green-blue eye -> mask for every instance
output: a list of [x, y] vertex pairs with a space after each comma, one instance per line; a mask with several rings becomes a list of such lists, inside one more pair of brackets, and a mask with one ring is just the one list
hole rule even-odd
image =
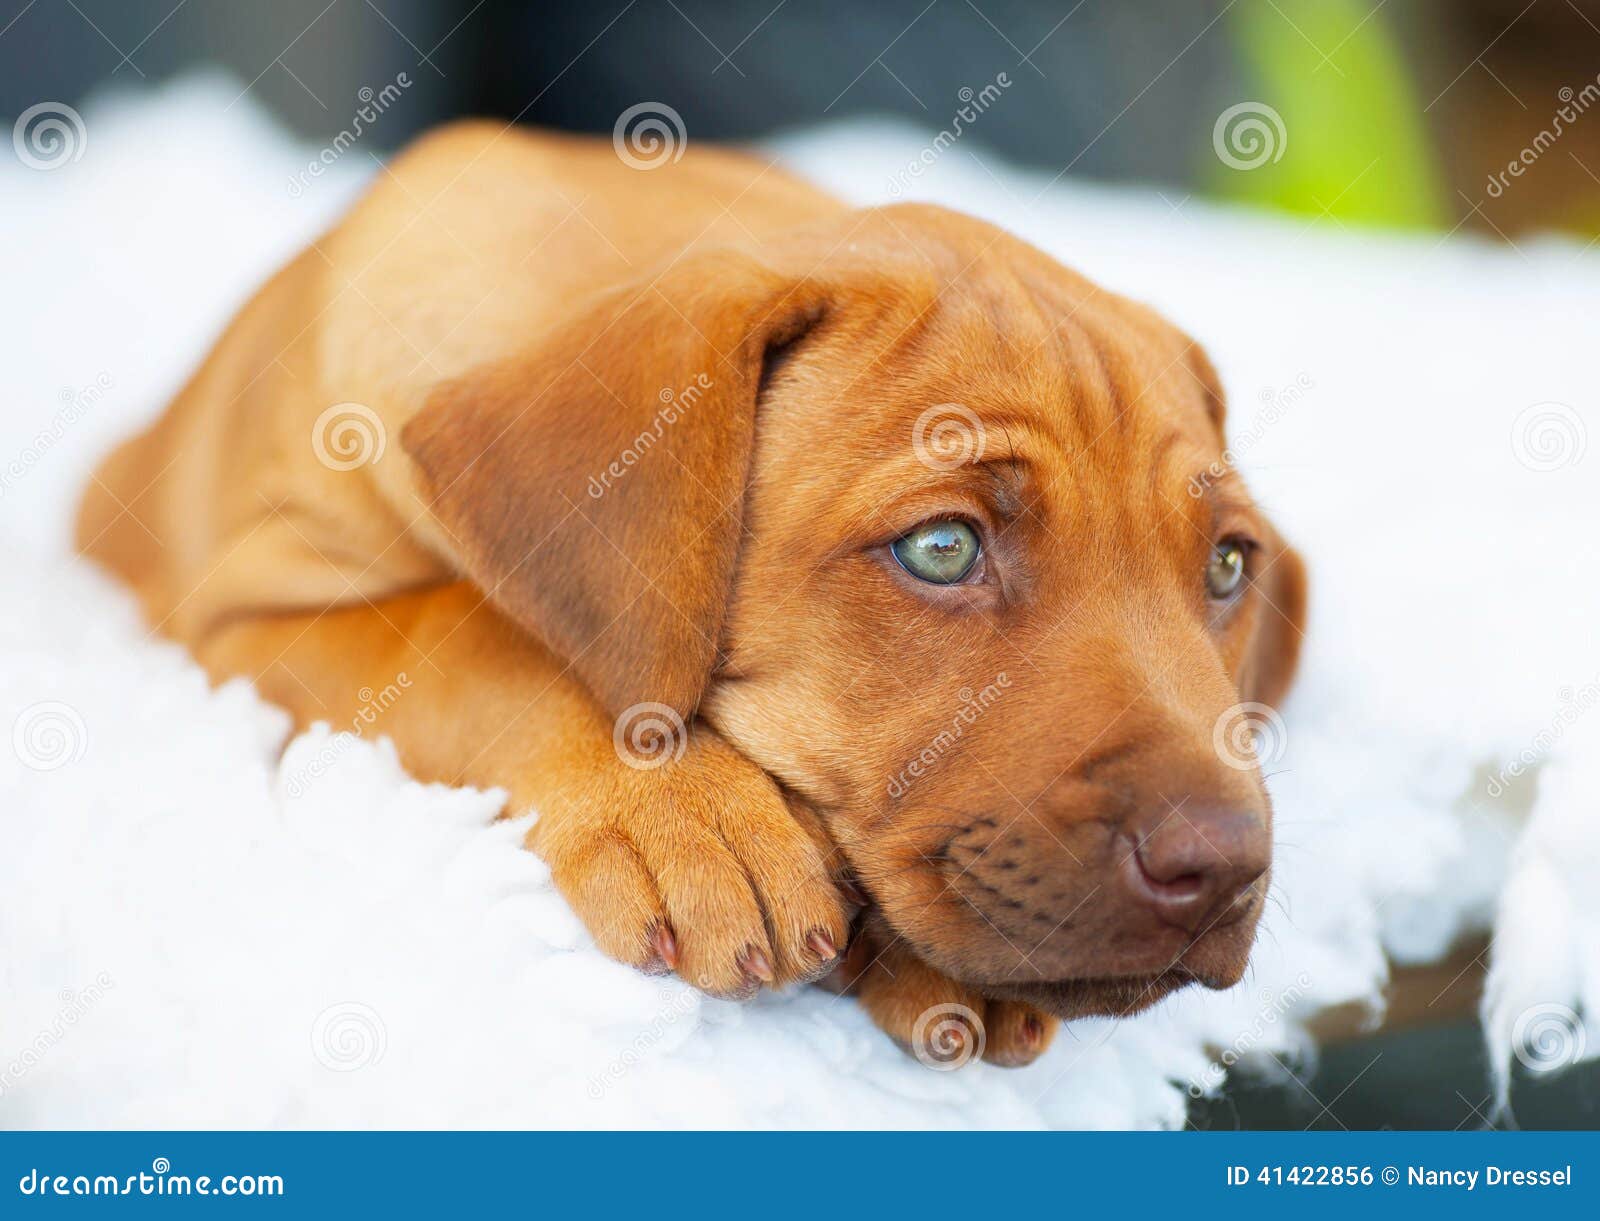
[[1216, 546], [1208, 563], [1206, 571], [1206, 581], [1208, 592], [1212, 598], [1221, 601], [1232, 597], [1242, 585], [1245, 574], [1245, 549], [1243, 544], [1235, 540], [1226, 540]]
[[919, 526], [895, 541], [891, 546], [892, 553], [903, 568], [917, 579], [936, 584], [955, 584], [969, 574], [981, 555], [981, 545], [977, 534], [972, 527], [959, 520], [942, 520]]

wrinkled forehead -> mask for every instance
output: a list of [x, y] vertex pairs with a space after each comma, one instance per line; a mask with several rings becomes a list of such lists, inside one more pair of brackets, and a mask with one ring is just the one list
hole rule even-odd
[[1206, 357], [1188, 337], [1152, 312], [1043, 260], [1037, 267], [1000, 257], [946, 280], [924, 295], [840, 310], [778, 388], [783, 410], [764, 413], [757, 467], [804, 481], [804, 468], [825, 469], [855, 486], [934, 481], [964, 464], [1007, 457], [1073, 466], [1080, 479], [1124, 480], [1140, 455], [1176, 472], [1209, 465], [1220, 453], [1220, 394]]

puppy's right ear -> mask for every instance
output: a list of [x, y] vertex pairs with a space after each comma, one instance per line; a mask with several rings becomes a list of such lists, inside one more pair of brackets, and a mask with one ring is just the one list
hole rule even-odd
[[451, 541], [457, 562], [503, 612], [562, 656], [613, 715], [642, 702], [665, 704], [683, 718], [693, 713], [713, 669], [739, 545], [759, 393], [767, 354], [797, 338], [820, 318], [825, 304], [822, 286], [779, 274], [744, 253], [724, 251], [692, 256], [664, 274], [603, 291], [517, 357], [440, 386], [404, 428], [401, 442], [420, 469], [423, 498]]

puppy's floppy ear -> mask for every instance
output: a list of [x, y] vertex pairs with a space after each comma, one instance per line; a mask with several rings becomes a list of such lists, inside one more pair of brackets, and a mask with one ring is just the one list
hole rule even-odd
[[796, 338], [821, 316], [823, 292], [818, 284], [781, 275], [741, 252], [723, 251], [691, 257], [666, 273], [604, 290], [515, 358], [438, 387], [401, 433], [404, 447], [420, 468], [424, 495], [455, 545], [457, 562], [501, 610], [560, 654], [612, 714], [644, 701], [666, 704], [685, 717], [693, 713], [712, 671], [740, 542], [758, 399], [767, 354]]
[[1271, 539], [1263, 570], [1254, 582], [1262, 601], [1253, 637], [1243, 664], [1239, 685], [1243, 699], [1276, 707], [1287, 694], [1297, 667], [1306, 620], [1308, 589], [1307, 569], [1300, 555], [1274, 531], [1270, 530]]

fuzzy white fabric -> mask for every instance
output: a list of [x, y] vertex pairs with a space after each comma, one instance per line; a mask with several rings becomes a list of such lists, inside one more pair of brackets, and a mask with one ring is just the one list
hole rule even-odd
[[[1357, 233], [1066, 180], [1008, 170], [967, 139], [933, 156], [914, 193], [992, 218], [1111, 287], [1152, 302], [1207, 343], [1232, 393], [1234, 443], [1261, 499], [1308, 556], [1316, 582], [1308, 651], [1271, 781], [1280, 814], [1275, 889], [1249, 980], [1227, 994], [1186, 993], [1133, 1020], [1076, 1022], [1032, 1069], [933, 1072], [895, 1050], [851, 1003], [811, 989], [733, 1007], [604, 961], [487, 793], [413, 783], [387, 745], [321, 727], [288, 743], [286, 717], [240, 682], [213, 691], [181, 650], [149, 637], [122, 592], [68, 555], [71, 504], [98, 455], [159, 410], [251, 288], [340, 210], [375, 167], [359, 145], [296, 197], [289, 184], [316, 152], [286, 138], [227, 80], [195, 78], [87, 106], [84, 155], [48, 172], [0, 155], [5, 356], [0, 445], [0, 731], [0, 926], [0, 1125], [33, 1126], [1174, 1126], [1192, 1088], [1215, 1087], [1217, 1048], [1273, 1068], [1308, 1050], [1301, 1022], [1323, 1005], [1377, 1000], [1386, 962], [1435, 959], [1460, 934], [1499, 923], [1489, 1027], [1502, 1054], [1559, 1006], [1600, 1015], [1600, 716], [1586, 715], [1600, 665], [1594, 622], [1600, 455], [1574, 453], [1596, 414], [1592, 321], [1600, 312], [1600, 258], [1555, 239], [1508, 250], [1471, 239]], [[855, 125], [776, 144], [797, 168], [854, 199], [880, 201], [926, 137], [904, 128]], [[1585, 1033], [1556, 1013], [1567, 1059]], [[1495, 781], [1523, 753], [1532, 780]]]

